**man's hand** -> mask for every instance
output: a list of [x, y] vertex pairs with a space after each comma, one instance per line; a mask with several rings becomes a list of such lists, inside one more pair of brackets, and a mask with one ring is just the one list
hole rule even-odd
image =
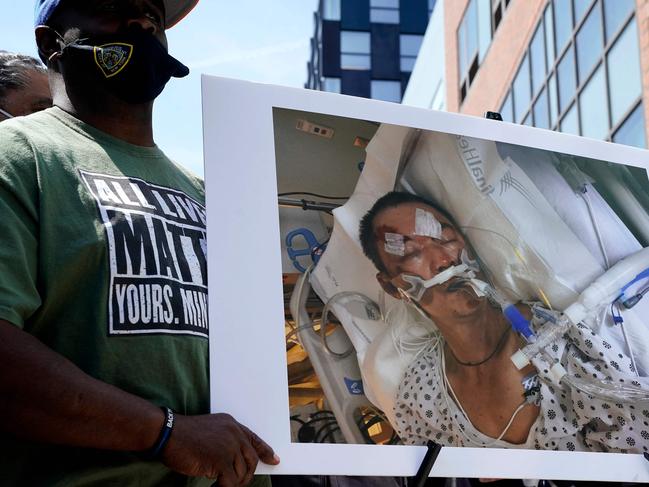
[[212, 414], [214, 415], [190, 416], [176, 415], [172, 434], [163, 452], [163, 461], [170, 469], [189, 476], [202, 476], [218, 480], [219, 487], [245, 486], [251, 482], [259, 459], [266, 464], [275, 465], [279, 463], [279, 459], [270, 447], [254, 433], [227, 414]]

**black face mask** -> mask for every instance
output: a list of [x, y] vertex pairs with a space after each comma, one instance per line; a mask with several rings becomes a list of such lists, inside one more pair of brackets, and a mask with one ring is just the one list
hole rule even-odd
[[153, 35], [135, 27], [123, 33], [80, 39], [65, 46], [62, 51], [63, 59], [69, 56], [69, 62], [74, 63], [74, 71], [84, 75], [85, 81], [102, 84], [108, 92], [128, 103], [144, 103], [152, 101], [160, 94], [171, 77], [186, 77], [189, 73], [189, 68], [168, 54], [167, 50]]

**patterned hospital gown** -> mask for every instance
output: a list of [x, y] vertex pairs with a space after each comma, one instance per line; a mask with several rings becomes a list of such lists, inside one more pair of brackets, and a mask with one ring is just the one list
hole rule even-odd
[[[450, 391], [446, 392], [440, 367], [443, 343], [436, 347], [431, 347], [410, 365], [400, 386], [394, 412], [397, 420], [396, 430], [406, 444], [425, 444], [428, 439], [450, 446], [481, 446], [551, 450], [620, 452], [640, 453], [649, 451], [649, 403], [627, 404], [608, 402], [573, 389], [557, 387], [552, 381], [544, 361], [533, 360], [540, 380], [540, 412], [524, 444], [513, 444], [501, 440], [494, 443], [494, 439], [482, 434], [464, 416], [452, 398]], [[639, 387], [630, 359], [617, 351], [614, 346], [602, 339], [583, 324], [579, 324], [547, 349], [553, 359], [558, 359], [570, 375], [613, 380], [620, 383], [628, 382]], [[468, 441], [467, 436], [475, 441]]]

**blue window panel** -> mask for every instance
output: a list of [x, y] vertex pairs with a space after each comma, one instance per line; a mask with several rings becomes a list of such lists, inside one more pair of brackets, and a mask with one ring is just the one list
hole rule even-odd
[[555, 57], [554, 27], [553, 14], [552, 15], [553, 7], [551, 2], [546, 9], [544, 15], [545, 39], [546, 44], [547, 62], [547, 70], [550, 71], [554, 65]]
[[644, 108], [641, 102], [633, 111], [613, 136], [613, 141], [617, 143], [629, 145], [644, 148], [646, 147], [646, 141], [645, 122], [643, 112], [644, 112]]
[[609, 93], [611, 104], [612, 125], [615, 126], [641, 94], [641, 78], [638, 45], [638, 35], [635, 20], [630, 23], [611, 48], [608, 55], [608, 73]]
[[490, 0], [477, 0], [478, 32], [479, 56], [479, 62], [482, 62], [490, 45], [492, 37], [491, 28], [491, 4]]
[[418, 34], [424, 34], [428, 24], [429, 17], [428, 0], [400, 0], [400, 21], [401, 33]]
[[577, 135], [579, 135], [579, 128], [578, 115], [575, 103], [573, 105], [563, 118], [561, 122], [561, 132]]
[[507, 96], [500, 110], [500, 113], [504, 121], [509, 122], [513, 122], [513, 114], [512, 95], [510, 90], [507, 95]]
[[371, 93], [370, 82], [371, 80], [370, 71], [352, 70], [342, 70], [341, 83], [342, 93], [359, 97], [370, 98]]
[[573, 27], [571, 0], [554, 0], [553, 4], [554, 8], [555, 30], [555, 42], [557, 54], [561, 53], [572, 33]]
[[467, 27], [466, 22], [462, 22], [459, 27], [457, 32], [458, 54], [458, 61], [460, 77], [463, 80], [467, 74], [468, 70], [468, 62], [466, 52], [466, 31]]
[[386, 101], [398, 103], [401, 101], [401, 84], [400, 80], [396, 81], [388, 80], [371, 80], [371, 95], [372, 99], [376, 99]]
[[467, 62], [471, 64], [478, 50], [478, 36], [479, 34], [477, 4], [477, 0], [471, 0], [467, 8], [463, 22], [466, 22]]
[[571, 46], [559, 63], [557, 73], [558, 78], [559, 104], [560, 112], [563, 112], [570, 103], [575, 93], [576, 89], [575, 61], [574, 56], [574, 48]]
[[539, 95], [533, 109], [534, 115], [534, 122], [535, 126], [540, 128], [547, 129], [549, 128], [549, 120], [548, 101], [547, 92], [544, 88]]
[[593, 0], [574, 0], [575, 25], [578, 25], [581, 20], [586, 13], [591, 4], [592, 4]]
[[609, 130], [608, 111], [606, 100], [606, 88], [603, 67], [600, 65], [595, 73], [591, 78], [583, 89], [579, 97], [579, 104], [581, 115], [581, 121], [582, 135], [588, 137], [599, 139], [606, 139]]
[[576, 38], [577, 62], [579, 81], [580, 84], [584, 82], [598, 60], [602, 56], [603, 44], [603, 37], [601, 11], [598, 4], [593, 8], [582, 26], [578, 32]]
[[334, 21], [323, 21], [322, 30], [322, 75], [325, 77], [340, 77], [340, 57], [340, 22]]
[[370, 7], [369, 0], [341, 0], [341, 28], [347, 30], [364, 30], [369, 31], [370, 25], [370, 15], [369, 17]]
[[550, 112], [550, 128], [554, 129], [557, 123], [558, 119], [558, 101], [556, 81], [556, 76], [552, 75], [549, 81], [548, 88], [549, 92]]
[[384, 24], [372, 24], [371, 29], [371, 53], [372, 77], [381, 79], [400, 80], [399, 28], [398, 25]]
[[543, 26], [541, 21], [538, 26], [532, 40], [530, 47], [530, 59], [532, 75], [532, 95], [536, 94], [544, 82], [546, 73], [545, 47]]
[[529, 66], [529, 56], [526, 54], [522, 62], [513, 84], [515, 122], [520, 123], [524, 115], [528, 111], [531, 99]]
[[604, 14], [605, 27], [607, 43], [610, 42], [622, 26], [624, 21], [635, 8], [635, 0], [603, 0]]

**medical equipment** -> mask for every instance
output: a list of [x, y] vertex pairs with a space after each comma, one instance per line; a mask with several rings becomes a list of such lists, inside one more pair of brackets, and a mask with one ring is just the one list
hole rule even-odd
[[638, 386], [644, 381], [645, 389], [636, 386], [592, 379], [586, 379], [569, 375], [560, 363], [549, 358], [545, 349], [565, 334], [570, 326], [575, 326], [612, 302], [624, 301], [624, 292], [633, 284], [642, 279], [649, 278], [649, 248], [646, 248], [620, 261], [600, 277], [581, 293], [578, 300], [567, 308], [562, 314], [552, 319], [553, 323], [546, 323], [543, 331], [535, 342], [516, 352], [511, 358], [515, 366], [520, 370], [530, 363], [532, 358], [540, 354], [546, 359], [550, 368], [550, 372], [557, 384], [563, 383], [592, 395], [620, 402], [628, 402], [649, 401], [649, 381], [637, 377]]
[[[383, 292], [376, 281], [376, 268], [362, 255], [358, 240], [358, 222], [378, 197], [397, 187], [433, 200], [449, 211], [480, 256], [481, 267], [502, 295], [505, 309], [520, 301], [541, 300], [548, 314], [569, 307], [587, 286], [623, 257], [640, 250], [641, 246], [593, 186], [593, 179], [603, 180], [605, 167], [591, 178], [583, 177], [584, 160], [551, 152], [436, 132], [424, 132], [403, 127], [382, 125], [368, 147], [365, 167], [353, 194], [347, 203], [334, 211], [334, 229], [325, 251], [308, 282], [325, 303], [340, 292], [351, 291], [362, 294], [379, 305], [383, 315], [395, 315], [397, 301]], [[355, 353], [341, 361], [357, 359], [365, 395], [394, 422], [392, 407], [405, 369], [425, 346], [429, 346], [434, 325], [413, 314], [393, 319], [404, 322], [404, 326], [387, 325], [380, 320], [352, 321], [342, 302], [333, 301], [329, 307], [342, 324], [350, 340], [343, 346], [330, 345], [334, 351], [345, 352], [353, 345]], [[624, 310], [626, 329], [615, 326], [610, 313], [589, 323], [592, 328], [629, 355], [622, 334], [627, 333], [636, 350], [637, 368], [642, 374], [649, 370], [649, 329], [644, 322], [649, 313], [649, 300], [641, 300], [634, 309]], [[309, 342], [321, 352], [322, 369], [335, 368], [342, 362], [324, 350], [319, 333]], [[341, 389], [338, 411], [347, 411], [348, 394]], [[352, 415], [345, 421], [344, 412], [337, 415], [338, 421], [354, 425]], [[587, 200], [577, 190], [585, 185], [588, 189]], [[570, 173], [580, 185], [568, 184]], [[627, 293], [630, 299], [641, 291]], [[323, 372], [325, 383], [329, 374]]]

